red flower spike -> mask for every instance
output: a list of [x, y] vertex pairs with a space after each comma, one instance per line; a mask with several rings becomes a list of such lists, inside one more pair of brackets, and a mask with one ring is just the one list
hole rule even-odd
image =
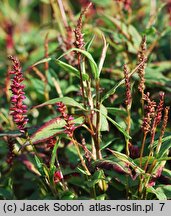
[[65, 128], [65, 133], [68, 134], [68, 135], [71, 139], [73, 137], [73, 133], [76, 128], [74, 122], [73, 123], [74, 118], [70, 115], [69, 116], [66, 112], [67, 108], [66, 108], [65, 104], [61, 103], [63, 102], [58, 102], [57, 104], [58, 108], [57, 108], [60, 113], [61, 113], [61, 118], [62, 116], [65, 121], [66, 121], [66, 125], [64, 126]]
[[85, 42], [84, 44], [84, 40], [82, 32], [82, 21], [83, 17], [91, 6], [92, 6], [92, 4], [90, 1], [86, 8], [82, 11], [79, 18], [77, 22], [77, 25], [74, 31], [75, 35], [75, 39], [76, 39], [74, 43], [75, 47], [79, 49], [83, 49]]
[[9, 56], [9, 58], [13, 63], [13, 70], [9, 72], [9, 74], [13, 74], [14, 76], [12, 79], [11, 90], [13, 95], [11, 98], [12, 107], [9, 109], [13, 112], [9, 113], [13, 116], [13, 120], [16, 124], [18, 128], [21, 132], [25, 132], [25, 125], [27, 124], [28, 120], [26, 115], [24, 114], [27, 113], [27, 106], [23, 104], [23, 100], [27, 97], [24, 96], [25, 92], [24, 91], [25, 86], [22, 84], [20, 83], [24, 80], [23, 75], [21, 71], [21, 68], [20, 63], [17, 58], [13, 57], [14, 56]]

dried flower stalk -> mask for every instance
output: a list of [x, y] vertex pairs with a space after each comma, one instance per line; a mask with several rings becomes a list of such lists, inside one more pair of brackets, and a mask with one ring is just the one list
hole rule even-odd
[[143, 120], [142, 129], [144, 133], [143, 140], [141, 145], [140, 154], [140, 168], [142, 165], [142, 160], [145, 144], [146, 138], [148, 133], [150, 132], [151, 128], [152, 119], [154, 118], [155, 114], [155, 112], [156, 102], [152, 101], [151, 100], [149, 97], [150, 96], [149, 92], [146, 94], [144, 94], [143, 99], [143, 100], [147, 101], [147, 106], [145, 108], [146, 111], [145, 116]]
[[164, 104], [164, 98], [165, 94], [162, 92], [160, 95], [160, 100], [156, 110], [156, 115], [155, 115], [151, 131], [151, 138], [150, 145], [152, 145], [154, 141], [155, 134], [157, 126], [159, 125], [161, 121], [163, 108]]
[[140, 80], [140, 82], [138, 88], [141, 93], [142, 93], [142, 97], [143, 97], [145, 86], [145, 77], [144, 79], [145, 71], [146, 63], [147, 59], [146, 54], [146, 39], [145, 35], [142, 39], [142, 41], [140, 45], [140, 48], [138, 54], [138, 64], [137, 62], [138, 66], [141, 62], [145, 62], [138, 68], [138, 73]]
[[124, 73], [125, 81], [126, 93], [126, 97], [125, 102], [126, 106], [130, 107], [128, 106], [130, 106], [132, 101], [131, 90], [131, 86], [129, 74], [128, 68], [126, 64], [124, 66]]
[[151, 101], [151, 99], [149, 97], [150, 93], [149, 95], [149, 91], [147, 94], [144, 94], [143, 100], [147, 101], [147, 106], [145, 108], [146, 113], [144, 119], [143, 118], [142, 131], [143, 129], [144, 133], [146, 133], [150, 132], [151, 128], [152, 119], [153, 119], [155, 115], [155, 111], [156, 103], [155, 101]]
[[160, 135], [158, 142], [158, 144], [156, 149], [156, 153], [157, 155], [160, 150], [162, 142], [162, 139], [164, 135], [166, 128], [168, 120], [169, 109], [171, 108], [167, 107], [166, 107], [164, 111], [164, 115], [163, 122]]

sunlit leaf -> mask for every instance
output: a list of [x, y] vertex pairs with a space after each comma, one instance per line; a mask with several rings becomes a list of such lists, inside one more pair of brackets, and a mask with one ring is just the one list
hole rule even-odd
[[148, 194], [149, 193], [155, 194], [158, 199], [161, 200], [167, 200], [167, 198], [163, 191], [161, 190], [157, 190], [152, 187], [148, 187], [147, 190]]
[[73, 51], [76, 51], [81, 53], [86, 57], [88, 58], [91, 68], [91, 71], [95, 79], [97, 79], [99, 76], [98, 69], [97, 65], [92, 56], [90, 53], [84, 50], [82, 50], [77, 48], [74, 48], [70, 49], [70, 50], [66, 52], [62, 55], [59, 57], [58, 56], [58, 60], [67, 54]]
[[83, 106], [79, 103], [74, 100], [73, 98], [67, 97], [64, 97], [60, 98], [55, 98], [45, 102], [45, 103], [40, 104], [33, 107], [34, 108], [39, 108], [44, 106], [56, 104], [58, 102], [63, 102], [66, 106], [70, 106], [80, 108], [81, 110], [85, 110]]
[[[55, 118], [49, 121], [44, 124], [34, 133], [30, 136], [30, 137], [32, 144], [36, 144], [42, 142], [43, 142], [53, 137], [58, 134], [63, 132], [64, 129], [63, 128], [65, 124], [65, 121], [62, 119], [58, 117]], [[28, 140], [27, 143], [24, 144], [27, 145], [29, 143]]]

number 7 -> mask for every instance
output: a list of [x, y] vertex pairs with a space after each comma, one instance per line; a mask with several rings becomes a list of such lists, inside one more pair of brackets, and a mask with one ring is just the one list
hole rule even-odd
[[162, 211], [165, 204], [166, 203], [159, 203], [161, 206], [160, 211]]

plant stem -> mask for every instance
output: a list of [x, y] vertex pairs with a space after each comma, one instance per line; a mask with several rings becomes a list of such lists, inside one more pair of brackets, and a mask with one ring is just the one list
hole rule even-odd
[[62, 0], [57, 0], [60, 10], [62, 18], [65, 28], [68, 26], [68, 25], [67, 19], [65, 11]]
[[87, 175], [91, 175], [91, 174], [88, 169], [81, 154], [78, 143], [77, 142], [74, 138], [72, 138], [72, 142], [73, 142], [75, 146], [79, 157], [82, 165], [84, 168]]
[[[96, 130], [95, 135], [95, 141], [96, 155], [97, 159], [102, 159], [102, 157], [100, 149], [100, 112], [96, 112], [96, 125], [95, 132]], [[100, 86], [100, 82], [98, 78], [96, 81], [96, 109], [100, 111], [100, 94], [99, 90]]]
[[[126, 120], [127, 122], [127, 126], [126, 131], [128, 135], [130, 134], [131, 120], [130, 108], [127, 106], [127, 115], [128, 115]], [[128, 157], [130, 153], [129, 150], [129, 138], [126, 138], [126, 154]]]
[[142, 168], [142, 159], [144, 150], [145, 144], [147, 133], [146, 131], [144, 134], [142, 143], [140, 151], [140, 168]]
[[80, 79], [81, 91], [83, 99], [84, 107], [86, 108], [85, 96], [84, 87], [83, 79], [82, 70], [82, 65], [81, 54], [80, 53], [76, 54], [78, 55], [78, 68], [80, 72]]
[[[57, 152], [56, 150], [56, 160], [57, 166], [60, 172], [62, 173], [61, 167], [58, 159]], [[68, 189], [68, 188], [64, 180], [64, 178], [61, 179], [62, 185], [64, 190], [67, 191]], [[63, 177], [63, 174], [62, 175]]]
[[55, 19], [58, 25], [59, 30], [62, 36], [64, 37], [65, 35], [65, 31], [63, 26], [61, 22], [58, 21], [61, 19], [61, 13], [60, 15], [61, 12], [57, 4], [54, 0], [50, 0], [50, 3], [53, 10], [53, 16]]

